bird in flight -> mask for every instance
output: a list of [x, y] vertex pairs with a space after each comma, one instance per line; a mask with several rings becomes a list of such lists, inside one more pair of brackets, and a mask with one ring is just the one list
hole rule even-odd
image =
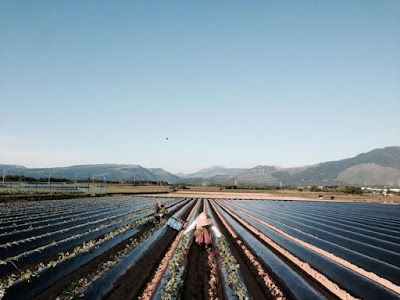
[[168, 140], [168, 137], [165, 139]]

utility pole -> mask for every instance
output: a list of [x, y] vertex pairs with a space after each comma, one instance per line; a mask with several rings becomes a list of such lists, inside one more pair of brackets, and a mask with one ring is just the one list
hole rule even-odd
[[6, 171], [4, 169], [3, 173], [3, 177], [2, 182], [4, 185], [5, 181], [5, 175]]
[[104, 191], [104, 194], [106, 190], [105, 189], [105, 184], [106, 178], [104, 175], [103, 180], [103, 185], [101, 187], [101, 193], [102, 195]]

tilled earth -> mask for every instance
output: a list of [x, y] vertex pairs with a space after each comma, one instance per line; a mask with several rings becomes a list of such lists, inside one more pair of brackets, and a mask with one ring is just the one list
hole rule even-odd
[[[152, 294], [168, 264], [169, 260], [182, 233], [169, 228], [165, 235], [147, 251], [145, 255], [132, 267], [119, 277], [112, 290], [104, 299], [151, 299]], [[249, 250], [211, 204], [211, 209], [219, 228], [226, 239], [232, 254], [237, 261], [242, 278], [251, 299], [293, 299], [290, 290], [286, 287], [284, 282], [279, 282], [263, 264], [257, 259], [257, 254]], [[216, 260], [218, 252], [215, 246], [207, 250], [193, 242], [190, 247], [186, 261], [186, 267], [183, 276], [183, 284], [178, 295], [178, 299], [225, 299], [222, 277], [218, 272]], [[290, 253], [276, 245], [265, 236], [262, 232], [258, 232], [247, 225], [242, 225], [261, 242], [267, 244], [272, 251], [306, 279], [327, 299], [356, 299], [350, 295], [343, 292], [326, 279], [321, 279], [321, 274], [315, 273], [313, 269], [299, 261]], [[125, 241], [80, 268], [33, 299], [55, 299], [68, 286], [70, 282], [78, 280], [125, 246]], [[150, 222], [141, 227], [135, 237], [139, 236], [156, 225]], [[194, 207], [195, 201], [191, 204], [181, 216], [181, 220], [186, 220]], [[176, 211], [171, 211], [165, 218], [169, 218]]]
[[[215, 257], [216, 251], [215, 247], [207, 249], [193, 242], [191, 245], [187, 259], [187, 265], [182, 286], [177, 299], [197, 299], [201, 300], [214, 299], [225, 299], [221, 283], [221, 277], [216, 268]], [[170, 228], [167, 233], [146, 255], [146, 256], [120, 277], [113, 290], [105, 299], [150, 299], [152, 295], [144, 295], [143, 292], [148, 284], [171, 244], [178, 233]], [[231, 235], [221, 222], [219, 226], [227, 239], [232, 252], [240, 266], [240, 271], [243, 277], [252, 299], [279, 299], [276, 295], [271, 292], [271, 288], [267, 286], [264, 277], [259, 275], [264, 271], [254, 265], [255, 258], [249, 258], [241, 247], [240, 242]], [[186, 218], [190, 211], [188, 209], [182, 217], [182, 220]]]
[[[115, 288], [109, 296], [110, 299], [137, 299], [137, 295], [142, 291], [154, 270], [157, 266], [170, 245], [177, 235], [176, 231], [169, 229], [159, 242], [153, 247], [149, 251], [143, 258], [123, 275], [118, 281]], [[75, 282], [97, 268], [98, 265], [103, 262], [108, 260], [114, 254], [124, 248], [128, 240], [125, 240], [116, 246], [90, 261], [90, 262], [75, 271], [41, 293], [34, 298], [36, 300], [54, 299], [64, 291], [69, 286], [71, 282]], [[155, 226], [152, 222], [148, 222], [140, 227], [140, 231], [131, 238], [139, 237], [151, 228]], [[190, 207], [183, 215], [182, 218], [186, 218], [190, 211]], [[175, 210], [168, 213], [167, 218], [174, 214]], [[52, 260], [50, 256], [47, 260]]]

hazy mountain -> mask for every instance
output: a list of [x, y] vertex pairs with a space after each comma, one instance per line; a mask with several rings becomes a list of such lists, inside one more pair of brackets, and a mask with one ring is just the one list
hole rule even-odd
[[369, 152], [360, 154], [354, 157], [336, 161], [323, 162], [316, 165], [293, 168], [284, 168], [272, 166], [257, 166], [251, 169], [235, 168], [226, 168], [222, 166], [217, 166], [201, 170], [195, 173], [174, 175], [162, 169], [156, 168], [147, 169], [137, 165], [107, 164], [73, 166], [60, 168], [27, 168], [16, 165], [0, 165], [0, 177], [4, 171], [6, 175], [23, 175], [28, 177], [43, 178], [52, 177], [72, 179], [92, 179], [113, 181], [126, 180], [149, 181], [163, 181], [173, 183], [183, 182], [195, 184], [214, 183], [233, 184], [237, 183], [277, 185], [303, 186], [314, 185], [337, 185], [341, 184], [358, 185], [380, 186], [384, 185], [393, 186], [400, 186], [400, 146], [394, 146], [381, 149], [375, 149]]
[[273, 184], [277, 182], [276, 178], [272, 176], [272, 174], [282, 169], [278, 168], [280, 167], [268, 166], [256, 166], [255, 168], [249, 169], [237, 175], [237, 182], [244, 183], [255, 183], [259, 184], [263, 183], [268, 184]]
[[222, 166], [214, 166], [214, 167], [203, 169], [195, 173], [189, 174], [176, 174], [183, 178], [209, 178], [215, 176], [235, 176], [240, 173], [246, 170], [247, 169], [239, 168], [226, 168]]
[[[392, 185], [393, 182], [398, 182], [399, 178], [395, 170], [400, 170], [400, 147], [394, 146], [381, 149], [376, 149], [369, 152], [360, 154], [352, 158], [322, 163], [308, 168], [291, 176], [285, 176], [280, 179], [289, 185], [296, 185], [298, 184], [311, 185], [315, 184], [326, 185], [349, 184], [357, 182], [360, 186], [366, 182], [370, 185]], [[365, 167], [373, 163], [376, 167]], [[357, 171], [355, 170], [364, 170], [364, 173]], [[353, 177], [349, 178], [351, 173]]]
[[176, 183], [179, 179], [178, 177], [161, 169], [147, 169], [137, 165], [109, 164], [97, 164], [93, 165], [80, 165], [67, 167], [49, 168], [28, 168], [11, 165], [0, 165], [0, 172], [5, 171], [5, 175], [22, 175], [27, 177], [40, 178], [46, 178], [50, 175], [51, 178], [60, 178], [73, 179], [77, 178], [78, 180], [87, 179], [91, 179], [113, 181], [127, 180], [146, 181], [164, 181], [172, 183]]
[[379, 185], [400, 186], [400, 170], [395, 168], [381, 166], [374, 163], [370, 163], [366, 164], [361, 164], [353, 166], [340, 173], [337, 178], [337, 180], [353, 185], [368, 185], [372, 183], [375, 185]]
[[233, 169], [236, 171], [228, 174], [223, 172], [224, 167], [214, 167], [209, 169], [205, 169], [191, 175], [185, 179], [196, 177], [198, 184], [202, 182], [199, 178], [203, 178], [203, 183], [226, 183], [233, 184], [235, 183], [277, 185], [303, 186], [314, 185], [363, 185], [366, 183], [371, 186], [378, 185], [400, 186], [400, 147], [395, 146], [381, 149], [376, 149], [369, 152], [360, 154], [355, 157], [341, 160], [321, 163], [316, 165], [293, 168], [284, 168], [272, 166], [259, 166], [249, 169]]
[[253, 184], [279, 184], [281, 177], [285, 178], [309, 168], [310, 166], [293, 168], [284, 168], [272, 166], [259, 166], [249, 169], [238, 168], [228, 169], [219, 166], [201, 170], [197, 173], [189, 174], [190, 175], [179, 174], [183, 181], [194, 184], [199, 183], [204, 183], [211, 184], [215, 183], [230, 184], [240, 183]]
[[147, 170], [151, 171], [150, 172], [157, 176], [158, 180], [165, 181], [163, 182], [175, 183], [179, 181], [180, 179], [179, 177], [168, 172], [160, 168], [151, 168]]

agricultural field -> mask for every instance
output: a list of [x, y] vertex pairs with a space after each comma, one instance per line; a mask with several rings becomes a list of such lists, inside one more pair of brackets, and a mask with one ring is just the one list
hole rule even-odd
[[160, 193], [167, 193], [171, 191], [171, 187], [167, 185], [146, 185], [140, 186], [142, 185], [114, 184], [107, 184], [107, 193], [110, 194], [151, 194], [151, 193], [155, 194]]
[[[42, 201], [0, 203], [0, 299], [263, 299], [400, 299], [400, 206], [387, 204], [218, 198], [176, 197], [163, 198], [157, 197], [124, 196]], [[223, 235], [219, 238], [213, 235], [213, 248], [205, 249], [193, 242], [193, 232], [186, 234], [169, 226], [171, 219], [183, 224], [190, 224], [201, 211], [206, 211]], [[153, 216], [156, 202], [162, 202], [168, 209], [167, 215], [157, 223]]]

